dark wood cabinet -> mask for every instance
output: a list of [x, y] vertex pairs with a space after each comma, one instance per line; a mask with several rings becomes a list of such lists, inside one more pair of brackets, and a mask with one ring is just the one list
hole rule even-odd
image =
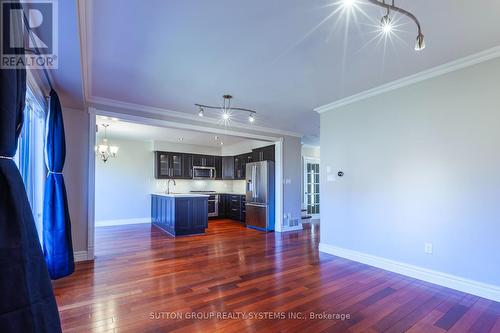
[[214, 156], [214, 166], [216, 170], [216, 179], [219, 180], [223, 179], [223, 172], [222, 161], [222, 157], [220, 156]]
[[186, 179], [192, 178], [192, 166], [191, 159], [190, 155], [181, 153], [167, 152], [155, 151], [155, 179], [167, 179], [169, 178]]
[[181, 197], [157, 195], [152, 195], [151, 200], [151, 220], [153, 224], [159, 227], [163, 230], [174, 236], [204, 233], [208, 225], [208, 197]]
[[183, 167], [183, 179], [192, 179], [193, 175], [193, 156], [190, 154], [184, 154]]
[[252, 152], [253, 160], [254, 162], [265, 161], [275, 161], [275, 148], [274, 144], [269, 146], [263, 147], [262, 148], [254, 149]]
[[210, 167], [215, 167], [215, 156], [206, 155], [192, 154], [193, 164], [193, 166]]
[[216, 169], [216, 179], [221, 179], [230, 180], [234, 179], [239, 180], [244, 180], [246, 175], [246, 164], [253, 161], [266, 160], [274, 160], [274, 146], [270, 146], [255, 150], [251, 153], [242, 154], [237, 156], [217, 156], [171, 152], [155, 151], [155, 179], [166, 179], [170, 178], [177, 179], [193, 179], [193, 166], [212, 167]]
[[219, 194], [219, 213], [218, 218], [228, 218], [236, 221], [245, 222], [246, 214], [245, 195], [226, 194]]
[[246, 164], [252, 162], [253, 160], [253, 155], [252, 153], [249, 153], [240, 155], [234, 157], [234, 179], [243, 180], [245, 179], [246, 173]]
[[222, 157], [222, 179], [229, 180], [231, 180], [235, 178], [235, 169], [234, 165], [235, 159], [233, 156], [226, 156]]
[[169, 157], [168, 153], [155, 151], [155, 163], [154, 167], [155, 173], [155, 178], [159, 179], [163, 179], [170, 178], [170, 170]]

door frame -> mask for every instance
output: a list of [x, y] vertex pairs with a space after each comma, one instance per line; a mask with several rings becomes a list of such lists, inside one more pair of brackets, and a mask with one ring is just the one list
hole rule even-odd
[[[321, 169], [320, 159], [311, 157], [308, 157], [304, 156], [303, 159], [303, 171], [302, 198], [303, 208], [307, 207], [307, 199], [306, 195], [307, 181], [307, 164], [310, 163], [319, 164]], [[318, 219], [320, 218], [320, 214], [312, 214], [312, 219]], [[321, 194], [320, 196], [320, 213], [321, 211]], [[321, 177], [321, 171], [320, 173], [320, 179]]]
[[236, 128], [232, 129], [216, 128], [159, 119], [152, 117], [132, 115], [127, 113], [115, 112], [89, 107], [88, 110], [89, 115], [88, 164], [88, 191], [87, 214], [87, 260], [94, 260], [95, 246], [95, 169], [96, 157], [94, 148], [96, 144], [96, 136], [97, 116], [106, 116], [112, 118], [117, 118], [124, 121], [153, 126], [171, 128], [175, 128], [191, 130], [225, 135], [229, 135], [252, 139], [267, 141], [275, 144], [275, 219], [276, 223], [275, 228], [276, 232], [283, 232], [284, 208], [284, 198], [283, 194], [284, 188], [283, 176], [284, 172], [283, 137], [276, 136], [269, 136], [245, 132]]

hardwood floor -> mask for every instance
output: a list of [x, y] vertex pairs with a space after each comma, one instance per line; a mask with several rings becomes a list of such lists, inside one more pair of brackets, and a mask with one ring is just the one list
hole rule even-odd
[[[55, 282], [55, 290], [64, 332], [213, 332], [446, 332], [500, 332], [500, 303], [494, 302], [318, 252], [319, 230], [317, 226], [312, 226], [303, 231], [286, 233], [264, 233], [250, 229], [229, 220], [211, 221], [206, 235], [174, 238], [147, 224], [96, 228], [96, 258], [94, 262], [78, 263], [76, 272], [72, 276]], [[239, 319], [186, 319], [186, 316], [209, 316], [210, 313], [243, 318]], [[351, 318], [310, 319], [311, 312], [320, 317], [333, 313]], [[170, 312], [179, 314], [183, 318], [173, 318]], [[302, 315], [303, 319], [289, 317]], [[272, 315], [284, 319], [268, 318]]]

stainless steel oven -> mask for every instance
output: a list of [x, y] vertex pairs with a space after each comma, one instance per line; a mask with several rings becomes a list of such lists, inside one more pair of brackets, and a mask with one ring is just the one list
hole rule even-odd
[[213, 167], [208, 167], [194, 166], [193, 169], [193, 179], [198, 179], [196, 180], [205, 179], [215, 179], [216, 177], [216, 169]]
[[217, 217], [219, 214], [218, 208], [219, 204], [219, 195], [212, 191], [191, 191], [191, 193], [196, 193], [209, 195], [208, 202], [208, 217]]

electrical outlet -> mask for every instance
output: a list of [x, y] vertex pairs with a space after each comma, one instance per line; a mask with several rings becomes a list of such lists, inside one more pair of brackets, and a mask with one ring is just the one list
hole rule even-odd
[[433, 252], [433, 244], [431, 243], [425, 243], [424, 246], [424, 253], [428, 254], [432, 254]]

